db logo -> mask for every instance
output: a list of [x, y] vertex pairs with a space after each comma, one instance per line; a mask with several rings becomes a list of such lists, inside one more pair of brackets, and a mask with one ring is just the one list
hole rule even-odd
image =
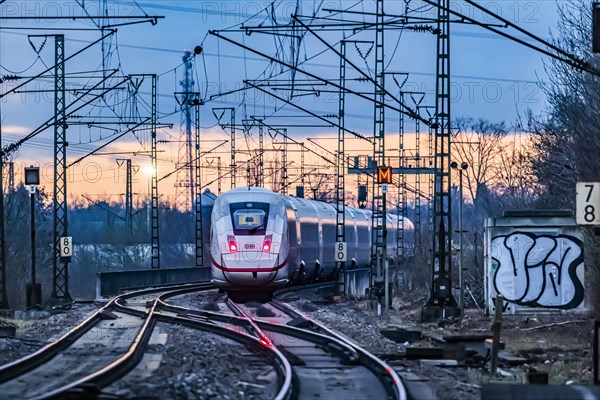
[[244, 247], [244, 249], [254, 249], [256, 248], [255, 244], [245, 244]]

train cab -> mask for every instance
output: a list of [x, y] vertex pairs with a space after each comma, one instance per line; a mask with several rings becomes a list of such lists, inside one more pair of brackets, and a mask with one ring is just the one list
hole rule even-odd
[[258, 291], [271, 291], [288, 283], [287, 256], [289, 251], [286, 208], [281, 196], [262, 188], [237, 188], [218, 197], [213, 208], [211, 229], [211, 250], [213, 283], [217, 286], [229, 290], [253, 292]]

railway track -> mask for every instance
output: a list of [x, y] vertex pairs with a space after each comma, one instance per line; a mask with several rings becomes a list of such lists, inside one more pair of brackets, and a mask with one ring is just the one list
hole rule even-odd
[[253, 336], [209, 322], [207, 318], [187, 318], [178, 314], [179, 310], [172, 312], [161, 310], [165, 298], [214, 289], [209, 283], [141, 290], [116, 297], [84, 321], [57, 340], [47, 345], [30, 355], [0, 367], [0, 398], [69, 399], [94, 397], [99, 395], [104, 387], [108, 386], [122, 378], [136, 366], [143, 357], [157, 322], [181, 325], [189, 328], [207, 331], [244, 345], [272, 363], [277, 373], [278, 389], [273, 397], [277, 399], [288, 398], [291, 391], [291, 367], [285, 357], [276, 349], [266, 346]]
[[272, 301], [257, 308], [231, 302], [228, 303], [234, 313], [252, 321], [253, 330], [283, 352], [292, 365], [296, 385], [294, 394], [299, 398], [381, 399], [401, 399], [407, 397], [400, 379], [393, 369], [348, 339], [307, 317], [283, 302]]
[[[227, 299], [222, 299], [231, 313], [203, 311], [173, 305], [166, 302], [161, 305], [163, 309], [191, 317], [204, 318], [231, 329], [243, 328], [250, 334], [258, 338], [263, 345], [279, 349], [292, 365], [293, 381], [293, 398], [339, 398], [348, 399], [407, 399], [406, 392], [397, 373], [381, 360], [366, 351], [349, 339], [304, 315], [299, 311], [283, 302], [276, 300], [264, 304], [251, 302], [244, 304], [237, 303]], [[279, 290], [278, 296], [297, 289]], [[332, 284], [318, 284], [307, 286], [313, 288], [325, 286]]]
[[[367, 352], [347, 338], [334, 332], [281, 301], [275, 300], [265, 304], [255, 303], [238, 304], [221, 296], [218, 312], [174, 305], [174, 298], [215, 288], [207, 284], [189, 285], [141, 290], [116, 297], [79, 325], [59, 339], [26, 357], [0, 367], [0, 398], [87, 398], [98, 395], [120, 380], [135, 379], [136, 366], [143, 358], [157, 324], [169, 324], [212, 333], [232, 343], [240, 343], [274, 367], [276, 375], [272, 397], [276, 399], [330, 398], [357, 399], [405, 399], [406, 393], [398, 375], [382, 361]], [[285, 288], [279, 295], [291, 291]]]

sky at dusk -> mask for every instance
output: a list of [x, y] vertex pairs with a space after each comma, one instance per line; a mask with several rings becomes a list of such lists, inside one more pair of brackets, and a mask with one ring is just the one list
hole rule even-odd
[[[112, 16], [163, 16], [155, 26], [148, 23], [118, 27], [118, 32], [105, 42], [107, 67], [120, 70], [106, 85], [116, 85], [126, 74], [158, 74], [159, 144], [158, 177], [172, 173], [177, 162], [181, 117], [174, 94], [183, 78], [182, 51], [201, 45], [204, 51], [193, 59], [192, 77], [206, 104], [201, 109], [202, 152], [222, 145], [203, 158], [208, 165], [203, 178], [204, 184], [216, 180], [216, 159], [220, 156], [225, 169], [229, 162], [229, 129], [220, 127], [216, 117], [223, 112], [222, 122], [228, 122], [229, 111], [222, 112], [213, 108], [236, 108], [238, 161], [249, 159], [258, 142], [257, 127], [253, 127], [244, 134], [243, 124], [249, 125], [253, 118], [263, 119], [274, 129], [264, 129], [269, 150], [278, 149], [281, 139], [276, 130], [288, 127], [287, 134], [329, 158], [328, 154], [311, 143], [308, 138], [335, 152], [337, 129], [257, 90], [239, 91], [245, 80], [279, 82], [277, 94], [285, 98], [293, 93], [295, 104], [322, 116], [338, 114], [338, 95], [334, 88], [317, 85], [301, 73], [294, 74], [261, 56], [208, 34], [208, 30], [217, 30], [230, 39], [257, 51], [288, 61], [296, 59], [302, 69], [332, 81], [339, 79], [339, 58], [312, 34], [303, 32], [301, 44], [292, 52], [292, 39], [255, 32], [250, 35], [234, 30], [242, 25], [266, 27], [289, 22], [290, 14], [296, 12], [296, 1], [284, 0], [273, 3], [264, 1], [108, 1], [106, 12], [101, 12], [102, 1], [6, 1], [0, 4], [0, 77], [14, 75], [31, 78], [54, 64], [54, 38], [27, 37], [31, 35], [65, 33], [67, 57], [100, 38], [100, 32], [92, 21], [17, 19], [11, 17], [107, 15]], [[547, 80], [541, 54], [476, 26], [453, 24], [451, 41], [452, 115], [512, 122], [530, 108], [535, 114], [543, 111], [546, 99], [537, 82]], [[142, 172], [149, 163], [148, 129], [129, 134], [72, 167], [68, 177], [71, 195], [119, 195], [125, 191], [125, 175], [117, 160], [131, 158], [139, 168], [134, 181], [134, 192], [143, 197], [147, 192], [148, 176]], [[428, 32], [388, 29], [385, 38], [386, 89], [397, 95], [401, 83], [404, 91], [426, 93], [420, 105], [423, 116], [434, 103], [435, 83], [435, 36]], [[68, 128], [69, 164], [114, 138], [119, 127], [101, 125], [100, 121], [120, 118], [123, 122], [149, 116], [150, 90], [149, 78], [140, 83], [137, 102], [133, 102], [128, 85], [123, 85], [81, 111]], [[53, 116], [53, 75], [48, 73], [24, 87], [27, 92], [4, 96], [1, 100], [2, 138], [4, 146], [24, 136]], [[374, 11], [374, 1], [321, 1], [305, 0], [299, 2], [298, 14], [325, 41], [338, 49], [340, 39], [368, 42], [374, 39], [373, 31], [351, 32], [330, 32], [310, 23], [309, 17], [315, 15], [358, 22], [373, 21], [373, 17], [359, 14]], [[559, 2], [509, 0], [478, 3], [539, 36], [547, 38], [556, 30]], [[102, 75], [102, 47], [97, 44], [66, 63], [68, 103], [78, 97], [81, 89], [97, 83]], [[52, 129], [48, 129], [23, 145], [15, 156], [17, 173], [30, 162], [42, 165], [44, 186], [50, 187], [52, 172]], [[359, 135], [372, 136], [373, 104], [348, 94], [346, 109], [346, 127]], [[347, 45], [348, 59], [368, 75], [373, 75], [374, 51], [369, 43]], [[409, 7], [414, 16], [435, 17], [435, 9], [420, 1], [389, 0], [385, 2], [386, 13], [400, 15]], [[393, 153], [398, 146], [399, 114], [389, 110], [386, 114], [386, 147]], [[360, 73], [348, 65], [346, 74], [347, 86], [360, 93], [372, 93], [373, 86], [358, 80]], [[461, 1], [454, 1], [451, 8], [479, 21], [495, 23], [490, 17]], [[353, 138], [346, 145], [347, 154], [367, 154], [370, 144]], [[166, 197], [174, 194], [174, 174], [159, 183], [159, 189]], [[415, 122], [406, 121], [407, 147], [414, 146]], [[0, 84], [2, 94], [20, 84], [21, 80]], [[319, 163], [319, 156], [307, 154], [306, 165]], [[103, 23], [122, 24], [132, 19], [104, 19]], [[294, 167], [298, 167], [299, 154], [290, 152]], [[356, 13], [327, 13], [326, 9], [349, 10]], [[420, 95], [404, 98], [409, 105], [420, 99]], [[277, 151], [266, 152], [267, 160], [279, 157]], [[288, 89], [292, 78], [297, 86], [293, 92]], [[521, 33], [506, 31], [528, 41]], [[226, 178], [222, 189], [228, 189], [230, 183]], [[209, 187], [216, 191], [216, 182]]]

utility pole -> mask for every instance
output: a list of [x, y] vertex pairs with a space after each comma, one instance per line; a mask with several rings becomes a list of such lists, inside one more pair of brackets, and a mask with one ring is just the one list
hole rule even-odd
[[151, 254], [151, 269], [160, 269], [160, 241], [159, 218], [159, 203], [157, 157], [157, 100], [158, 78], [157, 74], [132, 74], [131, 77], [138, 77], [139, 79], [134, 85], [139, 88], [144, 78], [151, 77], [151, 112], [150, 123], [151, 135], [150, 133], [151, 149], [150, 153], [151, 159], [150, 200], [150, 214]]
[[[217, 120], [223, 130], [229, 125], [231, 129], [230, 136], [230, 142], [231, 146], [230, 153], [230, 175], [231, 189], [236, 188], [236, 127], [235, 123], [236, 119], [235, 108], [213, 108], [212, 110], [213, 114]], [[226, 111], [230, 111], [230, 120], [229, 124], [225, 123], [221, 123], [221, 119], [222, 120]], [[219, 171], [219, 180], [221, 179], [221, 175]], [[220, 157], [218, 167], [220, 168]]]
[[157, 153], [157, 79], [158, 79], [156, 74], [151, 75], [152, 85], [151, 128], [151, 156], [153, 173], [151, 179], [152, 185], [151, 192], [152, 190], [151, 225], [151, 269], [160, 269], [160, 245], [159, 222], [159, 203], [158, 186]]
[[231, 108], [231, 149], [230, 177], [231, 181], [231, 189], [234, 189], [236, 186], [236, 145], [235, 110], [234, 108]]
[[125, 204], [125, 214], [126, 228], [129, 235], [132, 236], [133, 231], [132, 216], [132, 202], [133, 198], [132, 183], [132, 162], [130, 158], [126, 160], [126, 181]]
[[118, 168], [119, 168], [123, 165], [123, 161], [125, 161], [126, 169], [126, 179], [125, 202], [125, 224], [126, 230], [131, 237], [132, 235], [132, 196], [133, 198], [132, 189], [132, 164], [131, 159], [118, 159], [116, 160]]
[[55, 96], [54, 105], [54, 179], [53, 202], [53, 286], [51, 294], [51, 301], [58, 305], [69, 306], [72, 300], [69, 291], [68, 270], [69, 258], [60, 257], [60, 246], [61, 238], [68, 236], [68, 225], [67, 214], [68, 210], [67, 197], [67, 178], [66, 151], [68, 144], [66, 134], [67, 126], [65, 112], [65, 77], [64, 54], [64, 35], [55, 35], [55, 65], [54, 69], [55, 83], [54, 92]]
[[258, 187], [264, 187], [264, 130], [264, 125], [262, 120], [259, 120], [259, 159], [258, 182]]
[[217, 192], [219, 196], [222, 192], [222, 169], [221, 156], [217, 157], [217, 175], [218, 179], [217, 180], [218, 190]]
[[451, 277], [451, 187], [450, 164], [451, 137], [450, 66], [450, 24], [448, 8], [450, 0], [438, 0], [437, 27], [437, 51], [435, 124], [433, 125], [435, 133], [434, 183], [433, 232], [434, 230], [432, 269], [432, 277], [430, 298], [422, 311], [422, 321], [433, 321], [441, 318], [460, 317], [460, 311], [451, 291], [452, 286]]
[[[345, 133], [344, 129], [345, 123], [345, 90], [339, 89], [339, 102], [338, 115], [339, 121], [337, 151], [337, 166], [336, 213], [336, 242], [334, 251], [337, 271], [339, 275], [337, 292], [341, 294], [345, 294], [345, 264], [347, 256], [347, 249], [345, 241], [345, 164]], [[342, 57], [340, 57], [340, 86], [344, 87], [346, 82], [346, 41], [342, 40], [340, 44]]]
[[282, 159], [282, 170], [281, 193], [283, 195], [287, 195], [288, 183], [288, 171], [287, 164], [288, 156], [287, 158], [288, 153], [287, 144], [288, 144], [287, 139], [288, 138], [287, 133], [287, 129], [282, 129], [283, 136]]
[[8, 164], [8, 192], [10, 193], [14, 191], [15, 187], [15, 177], [14, 162], [10, 161]]
[[[386, 312], [389, 306], [388, 302], [387, 269], [386, 238], [387, 234], [386, 219], [386, 193], [382, 193], [381, 188], [376, 179], [373, 179], [372, 226], [371, 257], [374, 276], [371, 282], [371, 297], [377, 297], [377, 313], [381, 316], [382, 308], [382, 302], [384, 302]], [[376, 7], [375, 73], [374, 108], [373, 172], [375, 177], [379, 168], [385, 166], [385, 109], [384, 102], [385, 98], [384, 29], [384, 0], [377, 0]]]
[[4, 153], [2, 143], [2, 114], [1, 109], [2, 101], [0, 101], [0, 309], [8, 309], [9, 307], [7, 292], [6, 271], [6, 258], [5, 227], [4, 204], [3, 171], [4, 159]]
[[[396, 259], [398, 260], [402, 259], [406, 260], [405, 225], [407, 196], [406, 185], [406, 174], [402, 173], [399, 176], [397, 189], [398, 193], [397, 206], [397, 224], [396, 247]], [[399, 139], [398, 156], [399, 160], [398, 164], [401, 171], [405, 166], [405, 151], [404, 146], [405, 116], [403, 113], [399, 113]], [[403, 278], [402, 284], [406, 286], [407, 275], [406, 270], [406, 264], [403, 269], [401, 268], [400, 273]], [[401, 101], [404, 102], [404, 94], [401, 90], [400, 96]]]
[[133, 232], [133, 224], [132, 220], [133, 212], [133, 201], [132, 178], [132, 162], [129, 158], [126, 162], [126, 224], [129, 235], [132, 236]]
[[194, 197], [194, 187], [192, 183], [192, 179], [194, 175], [194, 169], [192, 161], [192, 112], [191, 108], [192, 100], [191, 96], [194, 83], [191, 73], [192, 69], [192, 52], [186, 51], [183, 56], [184, 70], [184, 78], [180, 83], [182, 90], [180, 105], [182, 113], [180, 128], [179, 145], [176, 180], [175, 184], [176, 188], [176, 208], [182, 212], [188, 210], [188, 206]]
[[196, 267], [204, 267], [203, 231], [202, 200], [202, 195], [201, 191], [202, 187], [201, 178], [201, 150], [200, 109], [202, 103], [200, 99], [200, 94], [196, 93], [194, 98], [191, 104], [194, 108], [195, 140], [195, 161], [194, 165], [195, 177], [194, 181], [195, 195], [195, 235], [196, 247], [195, 251], [196, 257]]

